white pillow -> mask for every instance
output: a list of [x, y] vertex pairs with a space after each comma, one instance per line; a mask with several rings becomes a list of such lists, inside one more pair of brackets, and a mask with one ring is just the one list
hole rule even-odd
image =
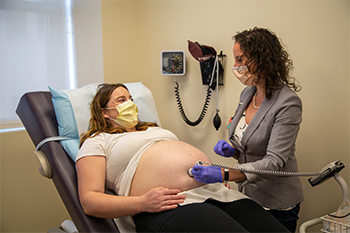
[[[61, 90], [57, 90], [51, 87], [49, 87], [51, 94], [58, 125], [59, 136], [73, 138], [68, 140], [61, 140], [61, 144], [65, 150], [74, 161], [79, 148], [80, 141], [78, 136], [88, 131], [90, 115], [90, 106], [99, 84], [95, 83], [77, 89]], [[140, 82], [134, 83], [125, 83], [131, 95], [133, 96], [134, 102], [138, 107], [139, 111], [139, 117], [140, 121], [154, 122], [160, 125], [160, 123], [153, 97], [149, 89]]]

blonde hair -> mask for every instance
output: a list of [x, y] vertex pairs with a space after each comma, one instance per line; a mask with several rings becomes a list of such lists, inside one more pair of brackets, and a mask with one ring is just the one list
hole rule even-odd
[[[114, 127], [109, 120], [102, 115], [102, 111], [105, 107], [109, 101], [112, 94], [115, 89], [119, 87], [122, 87], [129, 91], [127, 87], [123, 84], [119, 83], [117, 84], [101, 84], [98, 86], [98, 90], [95, 96], [92, 101], [91, 106], [91, 117], [89, 121], [89, 129], [87, 133], [81, 135], [80, 146], [82, 145], [87, 138], [95, 136], [103, 132], [112, 134], [128, 132], [124, 128], [120, 127]], [[140, 122], [134, 127], [139, 131], [145, 130], [149, 127], [159, 126], [155, 123], [147, 122]]]

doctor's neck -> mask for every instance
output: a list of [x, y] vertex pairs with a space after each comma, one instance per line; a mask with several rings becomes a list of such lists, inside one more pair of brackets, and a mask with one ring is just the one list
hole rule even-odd
[[257, 84], [256, 87], [256, 94], [258, 98], [260, 98], [264, 99], [266, 95], [265, 96], [265, 91], [266, 91], [264, 86], [260, 84]]

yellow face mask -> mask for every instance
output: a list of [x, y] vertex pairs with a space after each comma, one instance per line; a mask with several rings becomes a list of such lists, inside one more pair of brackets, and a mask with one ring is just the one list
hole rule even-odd
[[[115, 107], [118, 110], [119, 114], [116, 119], [110, 119], [117, 123], [119, 125], [125, 128], [130, 129], [137, 125], [138, 121], [138, 109], [136, 105], [130, 100], [127, 101]], [[113, 108], [106, 108], [109, 109], [115, 109]]]

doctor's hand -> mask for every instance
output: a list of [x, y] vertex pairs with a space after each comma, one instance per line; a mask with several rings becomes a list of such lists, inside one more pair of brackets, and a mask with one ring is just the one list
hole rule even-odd
[[228, 143], [224, 140], [221, 140], [215, 145], [214, 150], [215, 153], [224, 157], [233, 157], [235, 153], [235, 149]]
[[200, 182], [208, 184], [211, 183], [215, 183], [219, 182], [222, 183], [223, 181], [221, 169], [220, 167], [208, 166], [194, 165], [192, 171], [192, 173], [195, 179]]

